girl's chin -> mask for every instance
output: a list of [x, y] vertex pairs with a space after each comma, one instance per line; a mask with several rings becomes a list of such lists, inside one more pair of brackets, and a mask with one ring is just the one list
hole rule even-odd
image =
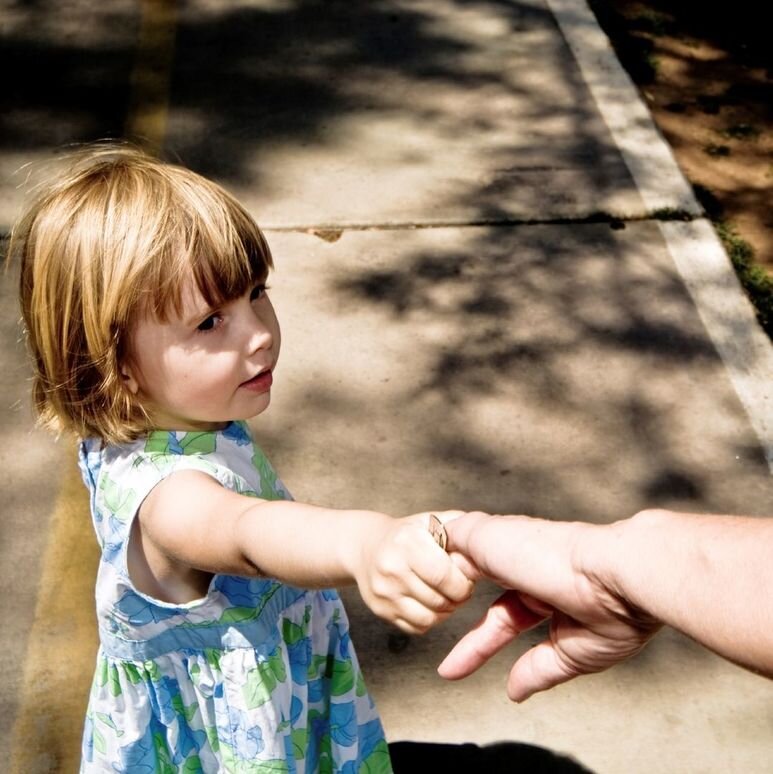
[[268, 390], [257, 395], [253, 393], [248, 401], [243, 401], [241, 407], [237, 406], [225, 417], [189, 418], [177, 417], [160, 412], [156, 414], [151, 414], [151, 421], [153, 429], [170, 430], [188, 432], [210, 432], [222, 430], [234, 421], [249, 420], [263, 413], [269, 407], [271, 394]]

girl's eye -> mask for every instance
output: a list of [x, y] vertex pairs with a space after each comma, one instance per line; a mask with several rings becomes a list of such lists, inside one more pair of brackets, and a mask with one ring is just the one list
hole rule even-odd
[[220, 323], [222, 318], [217, 314], [213, 314], [208, 317], [204, 320], [197, 326], [197, 330], [202, 332], [206, 332], [214, 330]]
[[268, 287], [264, 282], [255, 286], [251, 292], [250, 296], [250, 300], [253, 301], [258, 299], [264, 296], [266, 291]]

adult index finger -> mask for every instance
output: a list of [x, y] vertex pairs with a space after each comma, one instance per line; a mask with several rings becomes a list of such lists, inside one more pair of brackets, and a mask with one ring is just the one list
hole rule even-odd
[[467, 676], [475, 671], [520, 634], [538, 624], [543, 618], [522, 604], [517, 592], [508, 591], [495, 601], [475, 627], [463, 637], [449, 653], [438, 668], [439, 675], [445, 679], [456, 680]]

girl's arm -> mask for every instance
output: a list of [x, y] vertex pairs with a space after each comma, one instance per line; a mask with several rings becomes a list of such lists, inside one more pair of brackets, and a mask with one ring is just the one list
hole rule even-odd
[[329, 509], [290, 501], [263, 501], [229, 491], [205, 473], [185, 470], [173, 474], [153, 489], [140, 508], [134, 551], [139, 551], [155, 582], [173, 589], [180, 576], [192, 568], [212, 573], [272, 577], [292, 585], [323, 588], [356, 582], [366, 604], [378, 615], [413, 633], [426, 630], [446, 617], [471, 594], [472, 584], [446, 553], [435, 544], [427, 529], [428, 514], [399, 519], [371, 511]]

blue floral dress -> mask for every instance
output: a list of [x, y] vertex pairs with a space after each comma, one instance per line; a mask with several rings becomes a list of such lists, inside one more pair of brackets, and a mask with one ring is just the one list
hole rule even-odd
[[99, 441], [84, 441], [80, 448], [81, 472], [90, 491], [92, 516], [102, 553], [97, 580], [96, 595], [100, 645], [84, 731], [81, 772], [231, 772], [239, 774], [277, 772], [363, 772], [370, 774], [392, 771], [380, 719], [367, 692], [349, 636], [346, 613], [336, 592], [298, 589], [270, 579], [215, 575], [205, 597], [187, 604], [171, 604], [151, 598], [134, 587], [127, 571], [127, 549], [132, 523], [143, 500], [157, 483], [176, 470], [191, 469], [205, 472], [233, 491], [266, 499], [291, 499], [264, 455], [252, 441], [245, 423], [233, 422], [220, 432], [155, 432], [131, 444], [103, 447]]

